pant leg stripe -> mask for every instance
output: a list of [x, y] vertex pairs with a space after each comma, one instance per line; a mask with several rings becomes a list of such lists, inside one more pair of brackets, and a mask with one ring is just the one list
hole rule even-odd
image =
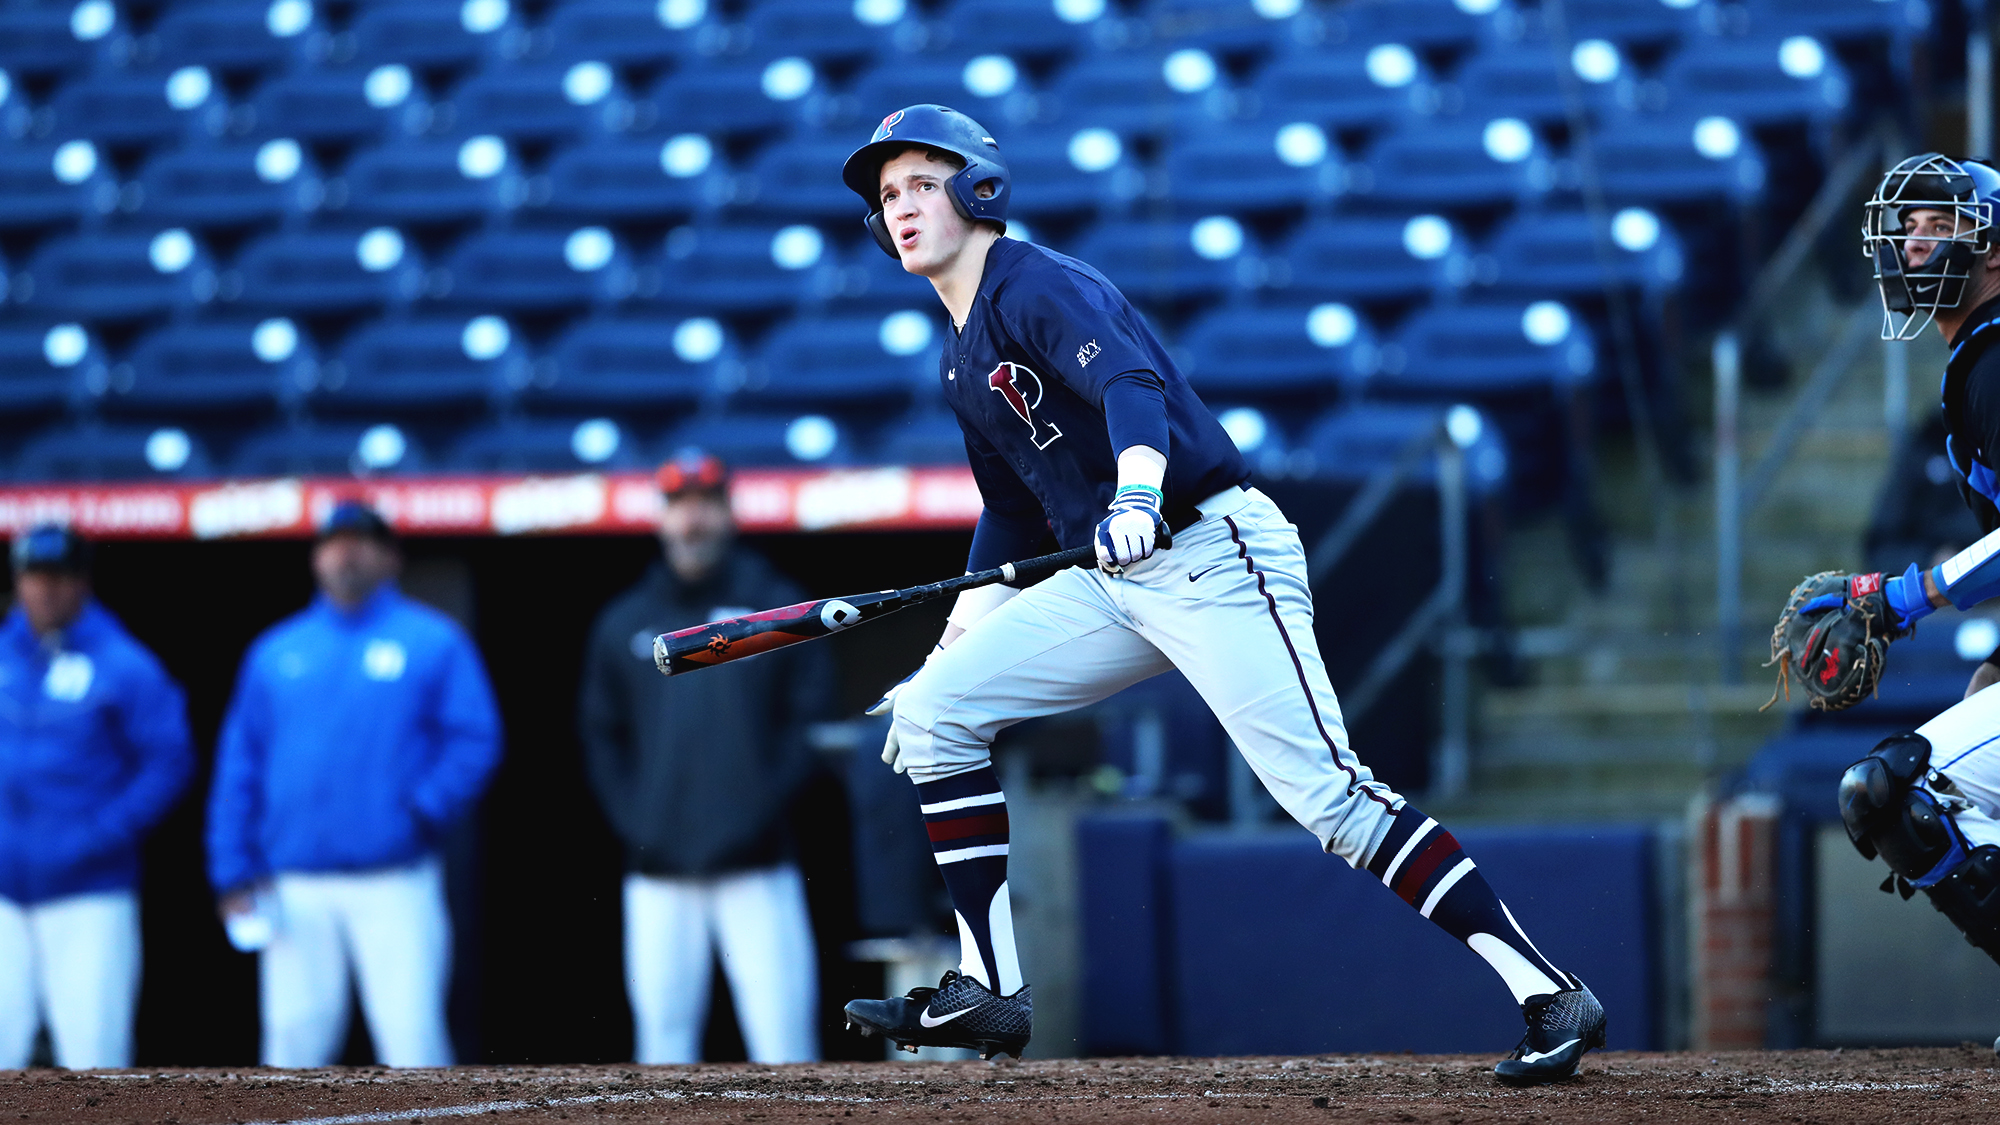
[[1456, 884], [1475, 869], [1474, 861], [1468, 857], [1461, 860], [1436, 886], [1425, 900], [1419, 912], [1428, 919], [1437, 905]]
[[1264, 575], [1256, 566], [1232, 516], [1224, 516], [1224, 522], [1229, 526], [1232, 539], [1239, 547], [1239, 557], [1245, 561], [1247, 573], [1255, 576], [1259, 592], [1266, 600], [1270, 615], [1293, 663], [1298, 680], [1320, 736], [1327, 747], [1337, 767], [1348, 774], [1350, 781], [1347, 790], [1351, 796], [1359, 786], [1360, 791], [1385, 809], [1393, 808], [1389, 801], [1361, 782], [1356, 771], [1342, 761], [1338, 747], [1326, 729], [1298, 654], [1284, 625], [1274, 596], [1268, 591]]
[[927, 816], [966, 808], [1003, 803], [1005, 798], [1003, 793], [997, 791], [921, 805], [920, 812]]

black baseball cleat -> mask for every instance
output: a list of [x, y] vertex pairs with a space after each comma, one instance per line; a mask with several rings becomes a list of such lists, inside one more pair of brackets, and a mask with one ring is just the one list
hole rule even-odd
[[1529, 997], [1521, 1006], [1528, 1030], [1512, 1055], [1496, 1064], [1495, 1073], [1500, 1082], [1514, 1086], [1530, 1086], [1570, 1079], [1577, 1074], [1585, 1051], [1604, 1048], [1607, 1019], [1603, 1007], [1583, 983], [1571, 975], [1572, 988]]
[[917, 987], [903, 997], [880, 1000], [853, 1000], [844, 1007], [848, 1028], [864, 1035], [879, 1034], [914, 1054], [921, 1046], [975, 1050], [983, 1060], [1005, 1052], [1019, 1059], [1032, 1034], [1032, 1004], [1030, 987], [1024, 986], [1012, 996], [998, 997], [978, 981], [949, 969], [936, 988]]

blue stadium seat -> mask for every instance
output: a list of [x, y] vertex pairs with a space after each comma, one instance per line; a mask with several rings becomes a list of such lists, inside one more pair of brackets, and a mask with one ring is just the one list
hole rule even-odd
[[[907, 401], [937, 376], [937, 349], [931, 338], [935, 329], [926, 313], [893, 313], [889, 317], [795, 318], [776, 327], [747, 366], [738, 399], [762, 404], [841, 406]], [[890, 351], [891, 326], [918, 325], [913, 338], [895, 341], [901, 354]]]
[[777, 311], [825, 294], [838, 283], [838, 270], [815, 228], [686, 226], [668, 233], [659, 262], [660, 287], [656, 298], [670, 306], [730, 312]]
[[470, 235], [444, 260], [446, 278], [441, 296], [455, 304], [503, 310], [555, 310], [615, 301], [631, 294], [634, 281], [629, 257], [605, 228], [592, 226], [570, 230], [537, 229], [487, 232]]
[[142, 337], [129, 356], [130, 382], [114, 386], [106, 398], [106, 407], [176, 416], [187, 411], [265, 409], [302, 397], [318, 376], [311, 340], [288, 319], [275, 318], [265, 321], [203, 322], [171, 325]]
[[[1702, 3], [1687, 3], [1676, 6], [1649, 0], [1564, 0], [1563, 13], [1571, 42], [1600, 37], [1621, 46], [1632, 44], [1654, 44], [1691, 38], [1702, 33]], [[1878, 0], [1852, 0], [1873, 7], [1881, 6]], [[1818, 0], [1810, 0], [1818, 6], [1826, 6]]]
[[117, 203], [117, 186], [106, 161], [102, 160], [90, 142], [78, 140], [62, 144], [0, 144], [0, 199], [7, 201], [0, 208], [0, 228], [36, 228], [67, 225], [91, 214], [109, 212]]
[[1013, 178], [1008, 213], [1030, 219], [1085, 217], [1097, 210], [1117, 211], [1145, 191], [1145, 175], [1133, 160], [1128, 147], [1109, 129], [1090, 127], [1078, 130], [1036, 129], [1002, 140], [1002, 154]]
[[1560, 390], [1590, 379], [1596, 367], [1595, 348], [1583, 321], [1555, 302], [1511, 302], [1429, 307], [1416, 311], [1395, 333], [1393, 346], [1383, 348], [1381, 366], [1370, 382], [1371, 393], [1439, 399], [1504, 395], [1527, 391]]
[[[1395, 463], [1411, 443], [1435, 434], [1446, 415], [1440, 407], [1384, 403], [1363, 403], [1336, 409], [1315, 422], [1296, 448], [1307, 456], [1293, 459], [1309, 465], [1313, 475], [1335, 480], [1358, 482]], [[1468, 485], [1475, 494], [1486, 493], [1505, 483], [1509, 475], [1506, 440], [1497, 426], [1486, 424], [1484, 415], [1473, 415], [1481, 419], [1477, 437], [1465, 450]], [[1426, 456], [1416, 470], [1417, 479], [1434, 480], [1436, 475], [1436, 458]]]
[[471, 134], [497, 134], [511, 141], [518, 139], [543, 140], [572, 137], [599, 132], [620, 132], [630, 124], [634, 107], [609, 64], [597, 59], [579, 61], [490, 67], [471, 76], [451, 92], [449, 103], [455, 130]]
[[91, 5], [39, 4], [12, 4], [0, 8], [0, 68], [12, 75], [46, 75], [77, 72], [89, 68], [106, 47], [125, 39], [125, 29], [109, 1]]
[[861, 16], [878, 10], [886, 14], [894, 12], [894, 6], [829, 3], [824, 0], [762, 0], [752, 8], [745, 23], [748, 34], [748, 50], [763, 57], [798, 55], [819, 59], [853, 59], [893, 52], [899, 19], [871, 24], [862, 21]]
[[485, 405], [528, 383], [530, 363], [516, 333], [498, 317], [372, 321], [356, 329], [340, 348], [338, 360], [323, 365], [315, 399], [321, 408], [351, 413], [390, 410], [462, 410]]
[[1195, 250], [1196, 225], [1210, 221], [1205, 219], [1197, 223], [1120, 221], [1097, 224], [1080, 242], [1075, 255], [1096, 267], [1131, 300], [1166, 305], [1187, 301], [1219, 298], [1241, 286], [1242, 267], [1254, 257], [1254, 248], [1239, 230], [1237, 251], [1214, 259]]
[[[1191, 46], [1220, 51], [1253, 51], [1266, 49], [1291, 40], [1295, 26], [1311, 20], [1310, 15], [1301, 20], [1305, 4], [1275, 5], [1249, 0], [1151, 0], [1145, 11], [1153, 39], [1176, 46]], [[1289, 6], [1289, 15], [1265, 15], [1266, 11], [1281, 12]]]
[[1711, 117], [1630, 115], [1611, 118], [1592, 141], [1600, 183], [1611, 201], [1661, 204], [1748, 200], [1760, 194], [1765, 184], [1765, 163], [1748, 129], [1721, 115]]
[[177, 65], [199, 65], [222, 71], [275, 71], [303, 58], [317, 28], [312, 0], [211, 0], [205, 3], [179, 3], [166, 6], [150, 32], [161, 58]]
[[259, 134], [295, 137], [302, 140], [342, 142], [420, 132], [432, 121], [432, 109], [421, 95], [422, 87], [408, 70], [396, 63], [376, 69], [307, 70], [272, 77], [259, 85], [249, 104]]
[[213, 299], [218, 284], [215, 272], [199, 242], [178, 229], [166, 231], [136, 231], [85, 236], [60, 236], [40, 246], [23, 271], [33, 282], [24, 303], [35, 310], [90, 319], [112, 319], [143, 316], [196, 306]]
[[1516, 118], [1508, 117], [1480, 118], [1451, 122], [1411, 120], [1377, 140], [1363, 159], [1367, 177], [1355, 180], [1354, 196], [1402, 209], [1416, 206], [1455, 210], [1529, 203], [1554, 187], [1554, 164], [1541, 137]]
[[[1088, 47], [1099, 30], [1116, 23], [1116, 5], [1106, 5], [1096, 13], [1089, 13], [1089, 5], [1059, 3], [1055, 0], [956, 0], [945, 12], [937, 30], [950, 50], [965, 53], [993, 52], [1010, 55], [1060, 55]], [[1090, 14], [1071, 23], [1071, 17]], [[1111, 19], [1103, 18], [1106, 10], [1113, 14]]]
[[449, 139], [406, 139], [356, 153], [338, 176], [345, 191], [344, 212], [361, 218], [413, 223], [465, 221], [512, 209], [522, 201], [523, 187], [515, 157], [497, 137], [480, 135]]
[[[900, 108], [923, 103], [944, 104], [965, 113], [994, 131], [1054, 115], [1031, 90], [1025, 70], [1001, 54], [973, 56], [957, 55], [941, 58], [922, 56], [900, 57], [876, 64], [858, 76], [847, 94], [857, 107], [856, 114], [863, 122], [876, 120]], [[1008, 136], [1002, 135], [1003, 152], [1008, 144]], [[985, 93], [974, 93], [975, 84]]]
[[1208, 213], [1220, 210], [1254, 212], [1303, 208], [1339, 195], [1345, 184], [1338, 151], [1318, 125], [1305, 122], [1247, 122], [1221, 131], [1203, 131], [1175, 142], [1166, 157], [1167, 194], [1177, 208], [1189, 213]]
[[1052, 84], [1047, 101], [1055, 107], [1061, 122], [1069, 128], [1102, 127], [1127, 136], [1165, 134], [1178, 123], [1225, 119], [1233, 106], [1225, 76], [1218, 67], [1209, 72], [1209, 84], [1183, 93], [1170, 85], [1166, 74], [1170, 52], [1150, 51], [1108, 51], [1093, 55], [1064, 71]]
[[[1326, 38], [1329, 42], [1378, 43], [1392, 42], [1416, 45], [1458, 48], [1505, 38], [1503, 27], [1519, 27], [1521, 15], [1509, 0], [1494, 4], [1462, 4], [1454, 0], [1355, 0], [1328, 10]], [[1633, 3], [1645, 3], [1651, 0], [1628, 0]]]
[[253, 477], [400, 474], [424, 471], [430, 464], [416, 438], [400, 428], [379, 423], [374, 426], [313, 423], [275, 427], [257, 431], [239, 444], [228, 462], [233, 474]]
[[391, 227], [368, 230], [339, 230], [271, 234], [250, 242], [239, 254], [234, 265], [240, 281], [239, 304], [277, 311], [296, 310], [303, 313], [324, 313], [386, 307], [416, 299], [423, 287], [424, 269], [416, 249]]
[[556, 6], [546, 25], [553, 57], [570, 60], [601, 59], [619, 64], [658, 65], [664, 60], [692, 56], [704, 29], [715, 30], [708, 4], [682, 5], [693, 18], [682, 26], [668, 26], [669, 16], [678, 21], [683, 17], [676, 7], [653, 0], [569, 0]]
[[808, 108], [818, 103], [825, 83], [812, 69], [802, 72], [788, 60], [760, 61], [703, 61], [678, 69], [653, 87], [647, 97], [653, 117], [673, 129], [698, 126], [705, 131], [724, 134], [757, 134], [778, 131], [805, 119]]
[[690, 445], [708, 450], [735, 466], [837, 466], [853, 463], [855, 456], [851, 435], [837, 422], [818, 415], [787, 416], [742, 414], [700, 416], [674, 429], [660, 448], [663, 457]]
[[1206, 399], [1259, 401], [1275, 396], [1308, 394], [1329, 397], [1356, 388], [1374, 368], [1376, 348], [1367, 323], [1346, 306], [1329, 304], [1315, 307], [1269, 307], [1215, 310], [1191, 325], [1178, 341], [1181, 367], [1194, 389]]
[[138, 177], [141, 213], [159, 221], [203, 227], [236, 227], [316, 210], [324, 196], [321, 182], [309, 152], [294, 139], [276, 138], [262, 143], [188, 147], [161, 153], [149, 160]]
[[1753, 34], [1808, 34], [1843, 40], [1874, 38], [1906, 39], [1925, 33], [1937, 18], [1939, 4], [1924, 0], [1743, 0], [1744, 15]]
[[[1570, 60], [1559, 59], [1546, 43], [1524, 43], [1504, 48], [1496, 47], [1481, 50], [1465, 61], [1454, 79], [1468, 112], [1484, 120], [1505, 116], [1524, 118], [1533, 123], [1561, 123], [1567, 121], [1568, 109], [1564, 94], [1565, 79], [1559, 68], [1571, 67]], [[1573, 85], [1585, 110], [1602, 109], [1612, 101], [1613, 85], [1583, 81], [1573, 75], [1567, 80]]]
[[107, 374], [106, 359], [96, 340], [82, 326], [74, 324], [35, 324], [15, 320], [0, 325], [0, 409], [16, 415], [57, 410], [92, 383], [103, 385]]
[[[107, 73], [62, 85], [50, 101], [52, 135], [62, 138], [83, 137], [103, 145], [148, 145], [171, 141], [206, 129], [210, 110], [221, 110], [223, 97], [218, 84], [202, 72], [174, 72]], [[178, 77], [175, 93], [187, 108], [178, 108], [168, 100], [168, 86]]]
[[15, 462], [15, 477], [29, 481], [88, 480], [118, 480], [203, 477], [210, 473], [210, 462], [202, 441], [176, 428], [119, 427], [90, 423], [76, 427], [53, 430], [31, 439], [23, 446]]
[[967, 463], [968, 454], [963, 432], [954, 415], [947, 411], [932, 409], [910, 411], [891, 420], [883, 426], [876, 448], [875, 460], [886, 464], [960, 466]]
[[1578, 210], [1518, 213], [1494, 233], [1485, 250], [1496, 267], [1495, 288], [1516, 294], [1561, 297], [1601, 297], [1607, 282], [1656, 293], [1680, 282], [1686, 262], [1678, 239], [1665, 221], [1647, 211], [1635, 208], [1606, 217], [1610, 227], [1603, 237], [1607, 260], [1601, 263], [1589, 213]]
[[1660, 76], [1673, 111], [1692, 116], [1719, 114], [1750, 124], [1833, 120], [1845, 112], [1853, 89], [1844, 67], [1831, 50], [1808, 36], [1772, 36], [1738, 40], [1711, 40], [1677, 54], [1666, 63]]
[[357, 59], [368, 66], [390, 62], [424, 68], [465, 68], [499, 53], [503, 41], [519, 28], [510, 5], [502, 0], [470, 0], [464, 4], [433, 0], [405, 0], [401, 2], [362, 6], [351, 27]]
[[[1259, 72], [1250, 87], [1264, 121], [1305, 121], [1331, 128], [1384, 128], [1407, 117], [1431, 111], [1436, 97], [1433, 80], [1420, 56], [1397, 43], [1288, 49]], [[1374, 55], [1373, 72], [1384, 81], [1371, 76], [1371, 55], [1380, 48], [1386, 55]]]
[[538, 374], [523, 396], [529, 403], [563, 409], [639, 410], [684, 407], [696, 403], [715, 386], [718, 368], [735, 360], [727, 332], [713, 320], [686, 321], [589, 318], [576, 322], [553, 344], [547, 379]]
[[[707, 139], [691, 134], [662, 141], [659, 137], [600, 137], [556, 152], [548, 167], [549, 211], [582, 217], [639, 218], [657, 221], [687, 218], [729, 200], [734, 180], [725, 169], [712, 161]], [[699, 163], [684, 154], [692, 143], [699, 154]]]
[[1408, 218], [1343, 216], [1312, 221], [1301, 227], [1279, 251], [1269, 284], [1290, 298], [1304, 301], [1405, 302], [1447, 292], [1456, 263], [1467, 258], [1466, 238], [1439, 216], [1419, 216]]
[[599, 472], [642, 467], [646, 462], [637, 438], [610, 418], [571, 420], [509, 420], [478, 427], [465, 433], [449, 452], [449, 465], [456, 470], [485, 473], [511, 472], [560, 473]]
[[863, 203], [855, 193], [848, 189], [837, 173], [856, 146], [854, 137], [812, 136], [775, 143], [762, 151], [745, 176], [737, 179], [731, 205], [759, 205], [787, 218], [852, 222], [864, 216]]

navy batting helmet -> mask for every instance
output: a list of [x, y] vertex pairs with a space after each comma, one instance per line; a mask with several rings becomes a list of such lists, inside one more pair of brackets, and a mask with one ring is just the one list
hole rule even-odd
[[[953, 153], [966, 164], [948, 183], [949, 194], [957, 212], [969, 220], [995, 222], [1004, 233], [1010, 177], [995, 140], [976, 121], [958, 111], [936, 104], [919, 104], [896, 111], [884, 118], [869, 142], [855, 151], [846, 161], [842, 173], [844, 182], [867, 202], [870, 211], [866, 222], [878, 245], [892, 257], [900, 257], [883, 218], [879, 182], [881, 166], [901, 152], [918, 146]], [[982, 199], [976, 189], [990, 184], [991, 195]]]

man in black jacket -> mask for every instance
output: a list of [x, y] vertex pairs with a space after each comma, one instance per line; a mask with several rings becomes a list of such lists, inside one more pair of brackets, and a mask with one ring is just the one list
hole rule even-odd
[[660, 633], [805, 599], [805, 595], [735, 540], [726, 467], [712, 455], [686, 450], [658, 470], [665, 501], [659, 526], [666, 561], [603, 610], [592, 633], [578, 712], [591, 780], [608, 820], [628, 850], [624, 892], [626, 975], [635, 1024], [635, 1061], [648, 1064], [699, 1062], [714, 949], [722, 959], [749, 1057], [763, 1063], [809, 1061], [818, 1055], [815, 952], [802, 883], [784, 821], [787, 806], [812, 767], [804, 724], [822, 716], [829, 700], [830, 672], [822, 646], [800, 646], [686, 677], [662, 678], [654, 668], [650, 642]]

